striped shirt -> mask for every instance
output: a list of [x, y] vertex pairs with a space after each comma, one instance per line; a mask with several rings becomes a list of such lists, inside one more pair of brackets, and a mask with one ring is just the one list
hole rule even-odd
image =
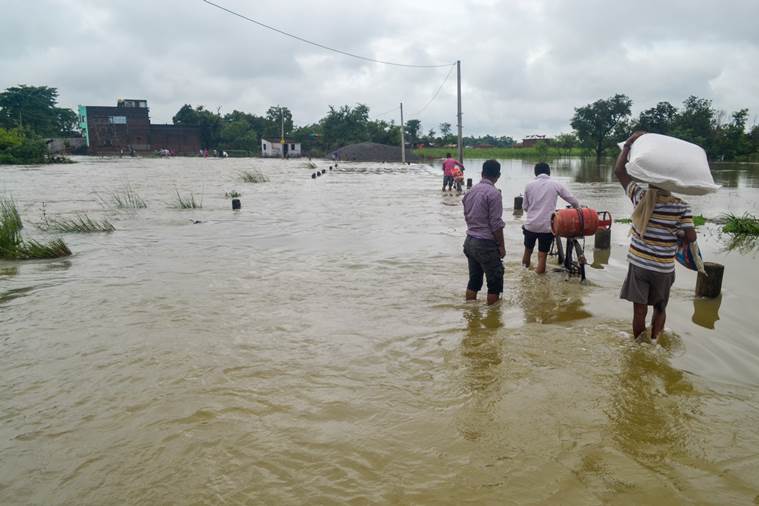
[[[658, 195], [651, 218], [642, 238], [633, 224], [629, 250], [627, 258], [630, 263], [637, 266], [648, 270], [665, 273], [674, 272], [674, 258], [678, 245], [677, 231], [693, 227], [692, 213], [687, 203], [676, 197], [669, 195]], [[628, 186], [626, 192], [635, 207], [644, 197], [647, 190], [642, 188], [636, 182], [631, 182]]]

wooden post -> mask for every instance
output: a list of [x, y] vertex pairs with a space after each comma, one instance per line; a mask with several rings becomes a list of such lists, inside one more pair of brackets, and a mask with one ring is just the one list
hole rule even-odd
[[704, 262], [704, 267], [706, 274], [706, 276], [700, 272], [697, 277], [696, 292], [696, 296], [701, 297], [716, 298], [714, 297], [720, 296], [724, 270], [724, 265], [712, 262]]
[[514, 210], [522, 210], [523, 202], [523, 196], [520, 195], [514, 198]]
[[466, 188], [469, 189], [473, 188], [472, 187], [472, 178], [467, 178]]
[[594, 238], [594, 249], [605, 250], [610, 249], [611, 229], [609, 228], [607, 229], [600, 229], [596, 231]]
[[241, 200], [236, 198], [232, 200], [232, 208], [233, 210], [237, 210], [241, 209]]

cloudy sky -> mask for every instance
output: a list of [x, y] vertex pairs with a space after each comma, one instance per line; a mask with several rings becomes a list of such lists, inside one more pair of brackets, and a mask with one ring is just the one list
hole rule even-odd
[[[690, 94], [711, 99], [716, 107], [728, 112], [748, 106], [752, 123], [759, 113], [759, 0], [639, 0], [632, 2], [605, 0], [215, 0], [223, 6], [318, 43], [373, 58], [411, 64], [442, 64], [462, 60], [464, 134], [528, 135], [567, 132], [574, 107], [620, 92], [633, 99], [635, 114], [663, 99], [678, 105]], [[117, 98], [147, 98], [153, 122], [168, 122], [184, 102], [227, 113], [235, 109], [261, 114], [274, 103], [290, 107], [297, 125], [318, 121], [331, 105], [365, 103], [381, 119], [397, 118], [396, 105], [402, 100], [406, 118], [420, 118], [425, 131], [445, 121], [456, 124], [456, 75], [453, 71], [434, 102], [418, 114], [442, 83], [450, 68], [425, 69], [403, 68], [364, 62], [307, 45], [227, 14], [199, 0], [0, 0], [0, 90], [18, 84], [57, 86], [62, 106], [114, 104]]]

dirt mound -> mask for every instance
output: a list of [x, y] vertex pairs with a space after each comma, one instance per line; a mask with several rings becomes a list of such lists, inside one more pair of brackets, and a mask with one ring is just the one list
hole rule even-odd
[[[335, 158], [339, 161], [386, 162], [401, 162], [401, 151], [400, 146], [393, 146], [375, 143], [367, 142], [344, 146], [328, 154], [328, 158]], [[414, 154], [407, 147], [406, 152], [406, 162], [420, 162], [420, 158]]]

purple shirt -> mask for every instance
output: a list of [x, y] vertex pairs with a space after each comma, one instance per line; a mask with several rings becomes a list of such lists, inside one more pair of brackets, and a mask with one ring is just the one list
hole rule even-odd
[[553, 180], [547, 174], [540, 174], [526, 186], [523, 201], [523, 209], [528, 213], [524, 226], [526, 230], [536, 233], [551, 233], [551, 217], [556, 209], [557, 200], [559, 196], [570, 204], [575, 207], [579, 206], [579, 202], [569, 191], [565, 186], [558, 182]]
[[502, 218], [503, 211], [501, 194], [495, 187], [493, 182], [484, 178], [463, 196], [464, 213], [467, 226], [467, 235], [475, 238], [495, 240], [494, 232], [503, 228], [505, 224]]

